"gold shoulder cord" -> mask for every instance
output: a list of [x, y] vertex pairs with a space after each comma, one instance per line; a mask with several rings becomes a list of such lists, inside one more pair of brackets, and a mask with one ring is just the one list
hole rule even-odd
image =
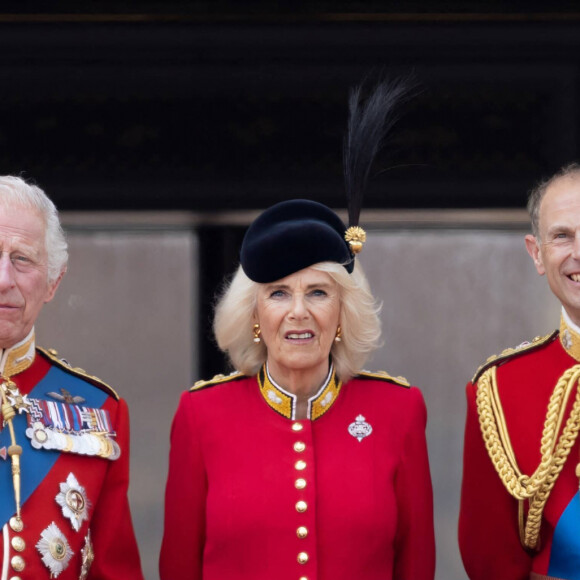
[[[523, 546], [528, 549], [537, 549], [543, 511], [550, 494], [578, 434], [580, 427], [580, 388], [576, 388], [576, 394], [574, 403], [561, 435], [558, 439], [568, 401], [574, 387], [580, 387], [580, 364], [569, 368], [559, 379], [549, 401], [541, 442], [541, 462], [531, 476], [523, 474], [518, 467], [506, 424], [497, 386], [496, 367], [492, 367], [485, 372], [478, 381], [476, 401], [480, 425], [485, 445], [491, 460], [502, 482], [510, 494], [519, 501], [519, 518], [520, 540]], [[530, 500], [527, 521], [524, 514], [524, 500]]]
[[11, 444], [8, 448], [8, 454], [11, 458], [12, 468], [13, 485], [16, 509], [16, 518], [19, 523], [21, 521], [20, 470], [20, 456], [22, 453], [22, 447], [17, 444], [12, 418], [16, 415], [15, 406], [8, 401], [7, 392], [9, 392], [16, 386], [6, 375], [0, 378], [4, 382], [0, 387], [2, 402], [1, 408], [4, 421], [8, 426], [10, 434]]

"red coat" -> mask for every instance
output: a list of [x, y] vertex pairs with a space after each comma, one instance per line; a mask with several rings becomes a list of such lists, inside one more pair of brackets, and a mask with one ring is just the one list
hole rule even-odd
[[[580, 577], [580, 541], [578, 537], [578, 478], [575, 471], [579, 456], [579, 444], [577, 438], [544, 508], [538, 551], [527, 551], [520, 545], [518, 518], [518, 501], [508, 493], [496, 471], [484, 445], [475, 399], [477, 390], [476, 384], [468, 383], [467, 388], [467, 416], [464, 450], [464, 467], [459, 525], [459, 544], [464, 565], [470, 580], [527, 580], [530, 572], [574, 580]], [[530, 476], [540, 464], [540, 443], [549, 400], [559, 379], [565, 371], [578, 363], [564, 349], [556, 333], [549, 338], [497, 360], [497, 382], [499, 395], [516, 459], [522, 473]], [[565, 411], [568, 417], [572, 400]], [[573, 532], [566, 527], [572, 523]], [[570, 399], [575, 397], [575, 388]]]
[[262, 370], [259, 378], [236, 375], [206, 383], [183, 394], [173, 424], [160, 571], [162, 580], [229, 580], [250, 578], [254, 580], [344, 580], [433, 580], [434, 570], [434, 539], [432, 513], [432, 493], [425, 438], [426, 410], [419, 390], [399, 385], [395, 380], [368, 375], [356, 377], [345, 385], [331, 381], [311, 402], [311, 420], [293, 421], [291, 396], [266, 381]]
[[[17, 414], [13, 420], [17, 435], [17, 443], [24, 449], [21, 457], [22, 477], [22, 531], [14, 530], [10, 523], [15, 508], [10, 459], [0, 460], [0, 512], [2, 516], [3, 535], [0, 539], [0, 561], [7, 570], [9, 578], [16, 577], [38, 580], [56, 577], [60, 580], [94, 579], [103, 580], [142, 580], [139, 556], [132, 525], [127, 496], [129, 473], [129, 427], [127, 406], [110, 388], [94, 379], [71, 369], [47, 353], [37, 350], [31, 367], [11, 377], [22, 395], [29, 394], [34, 403], [37, 422], [31, 420], [32, 413]], [[51, 436], [56, 432], [37, 427], [44, 421], [70, 421], [69, 428], [58, 435], [61, 443], [75, 440], [75, 427], [87, 426], [92, 419], [99, 421], [98, 429], [114, 431], [121, 455], [115, 460], [99, 457], [95, 451], [111, 455], [112, 448], [84, 449], [83, 453], [32, 447], [34, 428], [39, 441], [45, 441], [47, 432]], [[83, 549], [86, 557], [89, 542], [88, 537], [92, 543], [94, 560], [82, 576]], [[0, 435], [0, 448], [10, 445], [9, 429], [5, 425]], [[51, 541], [60, 550], [61, 560], [58, 552], [51, 551]], [[46, 562], [58, 565], [51, 572]], [[76, 515], [69, 506], [78, 508]], [[76, 408], [70, 397], [76, 397]]]

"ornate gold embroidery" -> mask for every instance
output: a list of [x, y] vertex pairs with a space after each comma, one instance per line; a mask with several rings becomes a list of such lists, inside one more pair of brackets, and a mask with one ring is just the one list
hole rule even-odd
[[356, 226], [351, 226], [346, 230], [344, 238], [349, 244], [352, 253], [357, 254], [361, 252], [363, 245], [366, 241], [366, 233], [362, 227]]
[[569, 355], [573, 357], [576, 361], [580, 362], [580, 334], [568, 325], [563, 315], [562, 314], [560, 325], [560, 332], [559, 337], [562, 345]]
[[[273, 409], [285, 417], [290, 419], [294, 419], [296, 396], [284, 391], [270, 380], [266, 368], [265, 364], [258, 374], [257, 378], [261, 394], [268, 405]], [[336, 377], [336, 375], [333, 369], [327, 382], [313, 398], [309, 400], [309, 418], [313, 420], [317, 419], [323, 415], [332, 405], [338, 396], [342, 385]]]

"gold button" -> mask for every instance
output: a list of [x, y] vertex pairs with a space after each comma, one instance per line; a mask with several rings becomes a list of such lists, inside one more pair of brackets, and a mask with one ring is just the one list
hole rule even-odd
[[21, 577], [19, 576], [14, 576], [10, 577], [10, 580], [21, 580]]
[[308, 580], [308, 578], [304, 576], [303, 576], [298, 579], [300, 580]]
[[305, 552], [300, 552], [298, 555], [297, 559], [298, 563], [302, 564], [306, 564], [308, 562], [309, 558], [308, 554]]
[[301, 471], [305, 469], [306, 467], [306, 462], [302, 460], [300, 460], [295, 463], [295, 469]]
[[12, 530], [16, 532], [21, 532], [23, 529], [23, 523], [21, 518], [18, 518], [14, 516], [9, 519], [9, 524]]
[[305, 479], [301, 478], [300, 478], [295, 481], [295, 487], [298, 489], [303, 489], [305, 488], [307, 483]]
[[25, 568], [25, 564], [24, 560], [21, 556], [17, 555], [11, 559], [11, 565], [14, 570], [18, 572], [20, 572]]
[[14, 550], [20, 552], [22, 552], [25, 548], [25, 542], [22, 537], [16, 536], [14, 536], [11, 540], [11, 544]]
[[303, 430], [303, 426], [301, 423], [295, 422], [292, 426], [292, 430], [296, 432]]
[[307, 527], [301, 526], [297, 529], [297, 534], [298, 538], [302, 539], [307, 537], [308, 533]]
[[305, 450], [306, 446], [304, 442], [298, 441], [296, 442], [295, 442], [293, 447], [296, 452], [302, 452]]
[[296, 510], [301, 513], [305, 512], [307, 509], [307, 504], [305, 501], [301, 500], [296, 503]]

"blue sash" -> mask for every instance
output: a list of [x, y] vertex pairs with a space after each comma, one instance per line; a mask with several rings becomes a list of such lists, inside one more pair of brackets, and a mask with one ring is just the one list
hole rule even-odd
[[[17, 442], [23, 449], [21, 457], [21, 501], [22, 507], [41, 483], [60, 456], [60, 451], [33, 448], [25, 434], [28, 425], [26, 412], [15, 416], [13, 422]], [[47, 392], [58, 391], [62, 388], [85, 399], [84, 406], [95, 408], [99, 408], [104, 404], [108, 397], [107, 393], [94, 386], [81, 378], [68, 373], [54, 365], [44, 377], [33, 389], [28, 396], [36, 399], [49, 399]], [[4, 525], [15, 513], [15, 502], [10, 457], [5, 460], [0, 460], [0, 526]], [[9, 429], [6, 425], [0, 434], [0, 447], [8, 448], [11, 444]], [[57, 495], [58, 489], [53, 494]]]
[[565, 578], [571, 580], [580, 580], [580, 537], [578, 533], [578, 528], [580, 520], [580, 494], [577, 492], [573, 497], [558, 521], [553, 536], [548, 575], [560, 578]]

